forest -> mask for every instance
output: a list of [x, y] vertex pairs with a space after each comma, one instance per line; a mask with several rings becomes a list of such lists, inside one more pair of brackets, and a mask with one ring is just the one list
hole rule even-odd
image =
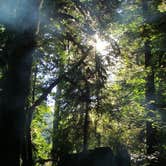
[[0, 0], [0, 166], [7, 166], [166, 166], [166, 161], [166, 0], [161, 0]]

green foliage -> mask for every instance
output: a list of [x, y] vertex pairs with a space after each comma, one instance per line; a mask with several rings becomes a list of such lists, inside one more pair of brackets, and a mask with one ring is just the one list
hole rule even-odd
[[[48, 102], [43, 102], [35, 111], [31, 127], [31, 131], [33, 146], [33, 151], [35, 162], [39, 159], [46, 159], [52, 156], [52, 149], [54, 145], [59, 156], [68, 153], [78, 152], [82, 151], [83, 143], [85, 112], [85, 104], [88, 104], [88, 141], [90, 149], [100, 146], [111, 146], [115, 152], [118, 144], [125, 144], [130, 152], [139, 156], [146, 154], [146, 120], [150, 121], [157, 129], [157, 134], [161, 141], [157, 149], [165, 154], [166, 147], [165, 144], [165, 128], [166, 116], [165, 112], [166, 92], [165, 43], [165, 1], [158, 2], [152, 1], [148, 3], [148, 20], [143, 16], [142, 5], [143, 1], [137, 0], [124, 1], [112, 0], [114, 1], [84, 0], [79, 1], [71, 0], [58, 0], [56, 1], [45, 1], [44, 6], [41, 12], [41, 17], [44, 18], [41, 22], [40, 33], [37, 38], [37, 43], [38, 47], [33, 54], [34, 58], [32, 73], [32, 91], [29, 106], [44, 93], [47, 91], [49, 86], [59, 77], [60, 80], [56, 87], [47, 99]], [[155, 99], [146, 102], [146, 87], [147, 77], [151, 72], [152, 68], [154, 72]], [[97, 35], [110, 44], [105, 48], [107, 53], [97, 52], [95, 45], [97, 42], [94, 36]], [[146, 41], [150, 41], [151, 61], [151, 66], [145, 68], [145, 50], [144, 45]], [[0, 37], [1, 41], [0, 52], [6, 41], [5, 27], [0, 24]], [[147, 109], [147, 105], [155, 105], [157, 109]], [[0, 70], [0, 80], [5, 72]], [[95, 40], [94, 45], [89, 44], [91, 40]], [[0, 55], [0, 64], [2, 61], [2, 55]], [[53, 105], [49, 106], [51, 101], [54, 101]], [[154, 115], [149, 118], [148, 113]]]
[[37, 111], [34, 116], [31, 127], [32, 141], [34, 153], [34, 160], [42, 159], [46, 159], [49, 158], [51, 149], [51, 138], [52, 118], [52, 114], [51, 110], [48, 106], [42, 105], [39, 107], [38, 107]]

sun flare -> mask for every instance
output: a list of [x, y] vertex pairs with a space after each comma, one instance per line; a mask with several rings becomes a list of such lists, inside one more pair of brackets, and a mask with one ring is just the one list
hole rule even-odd
[[108, 52], [107, 46], [108, 47], [109, 46], [109, 42], [107, 42], [107, 41], [100, 38], [98, 34], [95, 34], [94, 37], [95, 43], [94, 41], [94, 46], [96, 50], [96, 52], [100, 53], [101, 54], [107, 54]]

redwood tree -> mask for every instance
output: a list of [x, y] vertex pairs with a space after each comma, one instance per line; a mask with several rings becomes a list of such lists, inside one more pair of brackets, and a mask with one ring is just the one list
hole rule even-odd
[[31, 70], [33, 58], [33, 54], [36, 44], [36, 36], [38, 28], [38, 21], [39, 11], [42, 0], [31, 0], [27, 1], [23, 0], [11, 7], [12, 1], [7, 1], [3, 3], [7, 8], [12, 9], [12, 13], [5, 16], [8, 17], [12, 14], [12, 18], [4, 21], [6, 31], [9, 35], [6, 44], [6, 49], [5, 55], [7, 58], [7, 71], [3, 80], [2, 86], [0, 109], [0, 131], [1, 135], [0, 140], [0, 158], [1, 164], [8, 165], [19, 166], [21, 159], [22, 146], [24, 142], [25, 130], [26, 113], [27, 99], [29, 94], [30, 88]]

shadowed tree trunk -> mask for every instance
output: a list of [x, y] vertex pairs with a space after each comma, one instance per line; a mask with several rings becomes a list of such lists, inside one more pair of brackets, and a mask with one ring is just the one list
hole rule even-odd
[[161, 52], [159, 56], [159, 72], [158, 70], [159, 85], [157, 95], [157, 106], [159, 110], [161, 117], [161, 122], [160, 127], [161, 127], [159, 131], [160, 133], [160, 137], [159, 148], [160, 146], [159, 153], [159, 164], [157, 165], [165, 165], [166, 161], [166, 149], [165, 151], [164, 146], [166, 143], [166, 131], [164, 129], [166, 125], [166, 95], [166, 88], [165, 84], [166, 72], [165, 67], [166, 69], [166, 54], [165, 56], [163, 50], [161, 50]]
[[[31, 133], [31, 125], [32, 117], [33, 113], [32, 110], [27, 109], [30, 107], [28, 107], [26, 110], [26, 117], [25, 132], [23, 145], [22, 152], [22, 166], [29, 166], [33, 165], [32, 146]], [[31, 86], [32, 92], [32, 103], [36, 102], [35, 101], [35, 97], [36, 83], [38, 70], [37, 65], [35, 68], [34, 75], [32, 74], [33, 75], [32, 78], [33, 76], [32, 83], [32, 88]], [[27, 104], [29, 105], [29, 103]]]
[[[154, 118], [154, 113], [150, 111], [156, 110], [155, 109], [155, 104], [154, 106], [155, 97], [155, 93], [154, 76], [154, 70], [152, 64], [152, 56], [150, 50], [149, 42], [147, 41], [146, 40], [145, 47], [145, 67], [149, 70], [146, 79], [145, 96], [146, 97], [147, 109], [148, 111], [147, 116], [150, 118]], [[154, 148], [156, 144], [155, 135], [155, 130], [153, 126], [151, 121], [147, 121], [146, 123], [146, 127], [147, 137], [146, 136], [147, 144], [147, 154], [149, 155], [155, 152], [155, 148]]]
[[[145, 88], [145, 96], [146, 102], [147, 116], [148, 120], [146, 122], [146, 141], [147, 151], [147, 155], [151, 155], [156, 151], [157, 141], [156, 134], [157, 130], [156, 127], [153, 126], [154, 120], [155, 116], [154, 112], [156, 108], [155, 107], [156, 104], [155, 103], [156, 99], [155, 94], [155, 80], [154, 73], [155, 75], [154, 68], [154, 60], [153, 55], [151, 52], [150, 40], [149, 35], [149, 30], [147, 25], [149, 20], [149, 16], [148, 9], [149, 9], [148, 5], [148, 1], [146, 0], [147, 1], [142, 1], [143, 16], [144, 20], [143, 34], [143, 39], [145, 40], [144, 45], [145, 65], [145, 68], [147, 72]], [[153, 166], [157, 164], [155, 162], [151, 160], [149, 163], [149, 166]]]
[[55, 101], [56, 99], [55, 104], [54, 116], [53, 125], [53, 138], [52, 142], [53, 142], [52, 152], [52, 156], [54, 160], [53, 162], [53, 166], [56, 166], [57, 163], [59, 158], [61, 157], [59, 153], [59, 140], [60, 138], [58, 137], [59, 129], [60, 113], [61, 109], [60, 111], [60, 104], [61, 90], [62, 90], [60, 85], [58, 85], [57, 88], [56, 96]]
[[22, 156], [22, 166], [32, 166], [33, 164], [32, 149], [31, 131], [31, 127], [30, 129], [32, 118], [32, 112], [27, 112], [30, 110], [27, 110], [26, 113], [26, 117], [25, 132], [22, 150], [21, 154], [22, 152], [21, 158]]
[[[1, 132], [0, 141], [0, 160], [2, 165], [20, 166], [21, 160], [21, 155], [23, 148], [25, 134], [26, 122], [26, 111], [25, 111], [27, 104], [27, 98], [29, 94], [30, 88], [31, 70], [33, 58], [32, 54], [33, 54], [36, 44], [36, 32], [38, 28], [38, 20], [39, 8], [41, 1], [39, 0], [33, 1], [35, 0], [29, 0], [28, 2], [23, 0], [19, 2], [16, 11], [17, 18], [15, 21], [15, 26], [9, 27], [11, 26], [6, 26], [7, 31], [10, 32], [9, 41], [8, 39], [6, 47], [8, 51], [6, 55], [8, 58], [8, 70], [4, 80], [2, 94], [1, 99], [2, 99], [0, 107], [0, 134]], [[24, 11], [20, 15], [19, 11]]]
[[[23, 39], [19, 39], [20, 41], [19, 40], [18, 42], [18, 38], [15, 38], [17, 44], [10, 54], [8, 66], [9, 66], [8, 71], [3, 89], [3, 96], [2, 100], [3, 100], [1, 107], [1, 134], [2, 132], [1, 138], [2, 140], [0, 141], [2, 144], [0, 150], [2, 154], [3, 158], [1, 159], [5, 159], [8, 164], [9, 161], [10, 165], [19, 165], [20, 161], [20, 154], [22, 150], [22, 146], [24, 138], [25, 125], [26, 117], [25, 110], [27, 99], [28, 93], [29, 95], [30, 80], [32, 60], [32, 48], [34, 48], [34, 44], [32, 39], [28, 41], [24, 35], [24, 39], [25, 39], [27, 43], [22, 42]], [[27, 46], [23, 44], [28, 44]]]
[[86, 90], [85, 99], [85, 103], [83, 103], [84, 105], [84, 111], [85, 109], [84, 113], [85, 114], [84, 117], [83, 134], [83, 152], [86, 152], [88, 149], [88, 143], [89, 131], [88, 133], [89, 125], [89, 118], [90, 102], [90, 90], [87, 80], [86, 82]]

